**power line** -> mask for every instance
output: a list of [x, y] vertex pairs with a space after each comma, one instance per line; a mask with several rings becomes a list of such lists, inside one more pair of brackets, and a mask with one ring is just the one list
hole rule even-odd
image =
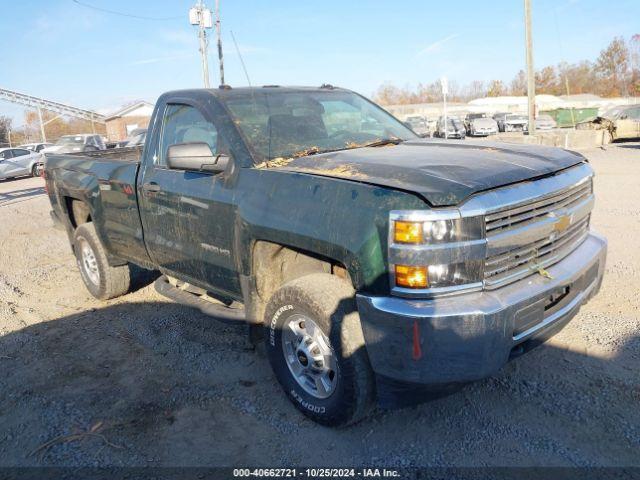
[[125, 13], [99, 7], [94, 6], [77, 0], [71, 0], [76, 4], [80, 6], [102, 12], [120, 16], [125, 17], [138, 19], [142, 20], [161, 21], [165, 21], [179, 19], [183, 16], [163, 17], [150, 17], [132, 14]]

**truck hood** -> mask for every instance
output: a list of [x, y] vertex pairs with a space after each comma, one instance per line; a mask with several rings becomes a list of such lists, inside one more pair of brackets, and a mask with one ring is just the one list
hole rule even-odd
[[413, 192], [421, 196], [434, 207], [458, 205], [472, 194], [502, 186], [546, 176], [558, 171], [586, 161], [581, 155], [558, 148], [489, 142], [479, 142], [467, 141], [463, 143], [440, 140], [411, 140], [398, 145], [360, 148], [296, 158], [274, 168], [281, 170], [333, 177], [368, 183]]

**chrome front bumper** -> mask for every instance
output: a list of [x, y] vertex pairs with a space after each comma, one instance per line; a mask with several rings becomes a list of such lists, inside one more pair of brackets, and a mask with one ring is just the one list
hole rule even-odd
[[514, 354], [539, 344], [564, 326], [578, 311], [581, 305], [599, 290], [604, 272], [607, 244], [606, 239], [590, 232], [585, 241], [563, 260], [545, 269], [552, 275], [551, 279], [535, 274], [498, 289], [425, 300], [390, 297], [381, 297], [358, 294], [357, 301], [368, 354], [376, 375], [398, 382], [426, 385], [441, 385], [467, 382], [490, 376], [499, 370]]

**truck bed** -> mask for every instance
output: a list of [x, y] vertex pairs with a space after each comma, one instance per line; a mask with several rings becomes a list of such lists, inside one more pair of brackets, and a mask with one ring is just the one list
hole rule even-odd
[[143, 148], [142, 144], [141, 146], [116, 148], [90, 152], [83, 152], [64, 154], [65, 155], [79, 156], [104, 159], [107, 160], [115, 160], [139, 162], [141, 158]]

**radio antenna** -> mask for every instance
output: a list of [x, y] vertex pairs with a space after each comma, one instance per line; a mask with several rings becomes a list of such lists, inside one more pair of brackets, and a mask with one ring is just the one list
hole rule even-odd
[[242, 56], [239, 48], [234, 34], [233, 31], [230, 31], [234, 45], [241, 63], [243, 69], [246, 77], [247, 81], [249, 87], [252, 87], [252, 85]]

